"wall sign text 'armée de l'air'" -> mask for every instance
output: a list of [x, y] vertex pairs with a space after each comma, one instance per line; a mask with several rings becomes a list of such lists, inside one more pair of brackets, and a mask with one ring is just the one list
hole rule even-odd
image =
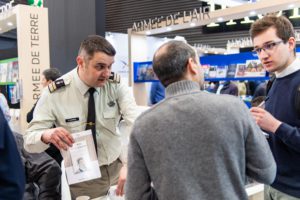
[[197, 9], [196, 8], [191, 11], [187, 11], [179, 12], [165, 16], [156, 17], [152, 19], [144, 20], [138, 22], [134, 22], [132, 27], [132, 31], [135, 32], [150, 30], [179, 24], [179, 18], [182, 17], [182, 23], [186, 23], [197, 22], [204, 19], [208, 19], [210, 18], [209, 14], [210, 8], [210, 6], [204, 6]]

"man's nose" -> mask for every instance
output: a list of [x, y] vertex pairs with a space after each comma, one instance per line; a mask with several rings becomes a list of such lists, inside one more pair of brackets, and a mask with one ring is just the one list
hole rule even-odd
[[103, 74], [105, 77], [109, 77], [111, 73], [111, 69], [107, 68], [105, 70], [104, 68]]

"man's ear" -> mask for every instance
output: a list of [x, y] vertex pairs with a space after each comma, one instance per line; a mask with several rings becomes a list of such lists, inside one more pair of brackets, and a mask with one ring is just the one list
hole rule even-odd
[[81, 56], [77, 56], [76, 61], [78, 66], [83, 66], [84, 58]]
[[47, 83], [47, 85], [51, 84], [53, 81], [52, 80], [48, 80]]
[[192, 75], [194, 75], [198, 73], [198, 67], [193, 58], [189, 58], [188, 60], [187, 67], [187, 72], [191, 74]]
[[293, 52], [296, 47], [296, 41], [294, 37], [290, 37], [288, 41], [290, 51], [291, 49]]

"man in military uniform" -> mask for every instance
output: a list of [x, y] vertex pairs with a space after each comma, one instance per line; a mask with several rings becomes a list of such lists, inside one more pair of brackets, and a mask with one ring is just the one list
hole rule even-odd
[[[124, 185], [127, 173], [125, 156], [121, 156], [128, 154], [122, 148], [120, 135], [116, 128], [119, 122], [121, 115], [126, 122], [131, 125], [139, 113], [134, 98], [126, 85], [120, 83], [120, 79], [114, 77], [111, 71], [112, 64], [114, 63], [115, 50], [111, 44], [105, 39], [99, 36], [90, 36], [81, 43], [77, 60], [77, 67], [48, 86], [48, 90], [44, 91], [38, 103], [32, 120], [24, 136], [24, 145], [26, 150], [30, 152], [41, 152], [48, 148], [50, 143], [54, 144], [57, 148], [66, 150], [74, 144], [73, 133], [86, 130], [89, 111], [88, 108], [90, 93], [94, 98], [95, 114], [96, 116], [95, 123], [91, 123], [95, 126], [95, 134], [98, 157], [102, 177], [101, 178], [76, 184], [70, 186], [72, 198], [85, 195], [95, 198], [106, 194], [109, 189], [110, 185], [118, 184], [116, 191], [117, 195], [123, 195], [124, 191]], [[54, 124], [57, 128], [51, 128]], [[96, 91], [90, 92], [91, 88]]]

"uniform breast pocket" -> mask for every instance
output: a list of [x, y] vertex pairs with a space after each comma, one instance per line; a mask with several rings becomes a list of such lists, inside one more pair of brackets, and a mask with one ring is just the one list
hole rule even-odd
[[114, 134], [116, 134], [116, 124], [117, 126], [116, 122], [118, 115], [118, 110], [116, 109], [108, 109], [103, 112], [103, 119], [104, 119], [103, 121], [104, 127]]
[[86, 121], [79, 117], [76, 117], [72, 118], [68, 118], [63, 121], [65, 122], [60, 125], [71, 133], [74, 133], [79, 132], [85, 130], [86, 125]]

